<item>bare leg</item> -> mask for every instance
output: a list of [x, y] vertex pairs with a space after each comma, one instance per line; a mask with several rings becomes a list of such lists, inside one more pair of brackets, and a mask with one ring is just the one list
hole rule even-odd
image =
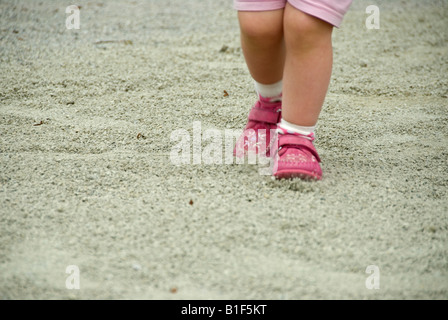
[[239, 11], [238, 15], [241, 32], [241, 43], [246, 62], [249, 69], [250, 73], [254, 80], [262, 84], [272, 84], [282, 80], [285, 57], [285, 49], [283, 33], [283, 19], [284, 9], [268, 11], [257, 12]]
[[314, 126], [317, 122], [328, 88], [331, 76], [332, 64], [332, 34], [333, 26], [319, 19], [302, 12], [287, 3], [284, 12], [284, 32], [286, 48], [286, 57], [285, 66], [283, 74], [283, 97], [282, 118], [291, 123], [302, 126]]

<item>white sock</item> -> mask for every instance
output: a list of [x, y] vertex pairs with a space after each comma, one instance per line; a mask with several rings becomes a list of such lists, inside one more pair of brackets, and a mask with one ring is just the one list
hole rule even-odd
[[281, 119], [281, 121], [278, 125], [285, 130], [297, 133], [308, 136], [309, 135], [313, 133], [314, 133], [316, 126], [301, 126], [294, 124], [290, 123], [283, 119]]
[[267, 85], [259, 83], [255, 81], [255, 89], [258, 94], [264, 98], [268, 98], [277, 97], [282, 93], [282, 80], [279, 81], [279, 82], [272, 84]]

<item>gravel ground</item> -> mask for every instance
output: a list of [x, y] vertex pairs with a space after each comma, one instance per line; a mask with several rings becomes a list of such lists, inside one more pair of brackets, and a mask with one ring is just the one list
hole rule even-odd
[[[80, 1], [80, 30], [66, 28], [66, 1], [0, 1], [0, 299], [448, 299], [448, 165], [448, 1], [355, 1], [341, 28], [334, 31], [334, 66], [331, 86], [318, 124], [316, 146], [323, 160], [324, 179], [320, 182], [276, 181], [259, 173], [258, 165], [224, 164], [220, 165], [192, 164], [177, 166], [170, 161], [171, 133], [180, 128], [192, 134], [193, 121], [199, 121], [203, 129], [241, 129], [256, 95], [240, 48], [238, 23], [230, 0], [110, 1]], [[380, 30], [369, 30], [365, 27], [366, 7], [375, 3], [380, 9]], [[366, 288], [366, 267], [375, 264], [380, 270], [380, 289]], [[79, 267], [80, 289], [71, 290], [66, 287], [67, 265]]]

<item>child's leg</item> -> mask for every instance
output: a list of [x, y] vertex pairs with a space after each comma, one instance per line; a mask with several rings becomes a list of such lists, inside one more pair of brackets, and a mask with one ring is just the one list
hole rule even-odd
[[268, 11], [239, 11], [238, 14], [241, 32], [241, 43], [246, 62], [251, 75], [256, 82], [263, 84], [273, 84], [282, 80], [285, 57], [285, 50], [283, 32], [283, 19], [284, 9]]
[[[282, 81], [285, 57], [285, 49], [283, 31], [283, 25], [284, 1], [269, 1], [270, 9], [262, 5], [263, 1], [255, 1], [264, 11], [239, 11], [238, 15], [241, 32], [241, 44], [249, 71], [255, 82], [255, 88], [259, 97], [249, 113], [248, 120], [243, 133], [238, 140], [233, 153], [239, 158], [251, 150], [257, 153], [268, 155], [271, 137], [271, 130], [276, 129], [281, 116], [281, 105]], [[255, 2], [243, 1], [235, 1], [237, 3], [253, 5]], [[274, 9], [271, 4], [275, 4]]]
[[286, 48], [286, 58], [283, 76], [283, 97], [282, 118], [288, 122], [296, 125], [308, 127], [315, 126], [325, 98], [330, 80], [332, 65], [332, 34], [333, 26], [324, 21], [302, 12], [287, 3], [284, 14], [284, 32]]

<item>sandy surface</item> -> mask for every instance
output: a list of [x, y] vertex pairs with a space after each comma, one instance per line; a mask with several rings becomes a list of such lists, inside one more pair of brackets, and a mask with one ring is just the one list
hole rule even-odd
[[[324, 180], [320, 182], [278, 181], [259, 174], [257, 165], [186, 165], [178, 167], [170, 163], [171, 131], [178, 129], [192, 130], [192, 121], [200, 121], [203, 129], [241, 129], [256, 96], [240, 49], [238, 24], [230, 0], [110, 1], [81, 1], [80, 30], [65, 29], [66, 4], [61, 1], [5, 1], [0, 1], [0, 299], [360, 299], [448, 299], [448, 98], [448, 1], [356, 1], [340, 29], [334, 32], [335, 61], [331, 86], [318, 127], [316, 145], [323, 159]], [[381, 11], [380, 30], [366, 30], [366, 6], [377, 3]], [[368, 265], [377, 265], [380, 271], [380, 290], [370, 290], [365, 287]], [[80, 290], [66, 289], [67, 265], [80, 267]]]

